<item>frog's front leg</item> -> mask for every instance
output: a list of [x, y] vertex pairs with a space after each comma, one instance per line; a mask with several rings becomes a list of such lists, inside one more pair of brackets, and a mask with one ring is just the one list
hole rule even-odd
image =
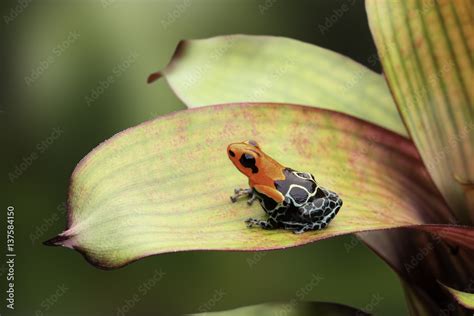
[[254, 190], [253, 190], [251, 194], [250, 193], [250, 197], [247, 201], [247, 204], [250, 205], [252, 205], [255, 200], [257, 199], [257, 195]]
[[234, 190], [234, 195], [230, 196], [231, 201], [234, 203], [238, 200], [239, 197], [244, 196], [249, 196], [249, 198], [247, 201], [247, 202], [250, 206], [255, 200], [257, 198], [255, 193], [253, 189], [251, 188], [244, 189], [242, 188], [237, 188], [235, 189]]

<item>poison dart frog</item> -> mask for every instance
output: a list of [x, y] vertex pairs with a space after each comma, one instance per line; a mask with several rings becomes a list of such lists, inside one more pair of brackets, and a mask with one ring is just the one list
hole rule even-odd
[[313, 175], [306, 172], [300, 172], [283, 166], [262, 151], [257, 143], [252, 140], [227, 145], [227, 153], [229, 158], [241, 173], [248, 177], [250, 188], [245, 189], [237, 188], [231, 198], [232, 203], [236, 202], [239, 197], [248, 196], [247, 204], [251, 205], [257, 199], [268, 216], [268, 220], [248, 218], [245, 222], [249, 228], [255, 225], [265, 229], [285, 228], [298, 234], [311, 230], [317, 230], [325, 228], [338, 212], [343, 203], [337, 194], [318, 185]]

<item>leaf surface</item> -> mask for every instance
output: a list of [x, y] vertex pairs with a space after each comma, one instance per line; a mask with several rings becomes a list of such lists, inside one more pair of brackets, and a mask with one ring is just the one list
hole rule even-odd
[[[339, 235], [356, 232], [442, 222], [449, 211], [430, 179], [412, 143], [405, 138], [369, 123], [340, 113], [308, 107], [280, 104], [235, 104], [214, 106], [182, 111], [147, 122], [119, 133], [96, 148], [79, 163], [72, 175], [70, 191], [68, 230], [47, 243], [74, 248], [84, 254], [89, 261], [103, 268], [116, 268], [143, 257], [159, 253], [192, 250], [265, 250], [291, 247]], [[259, 142], [263, 150], [286, 166], [313, 173], [320, 185], [340, 194], [345, 204], [327, 229], [297, 235], [285, 230], [248, 229], [243, 221], [249, 217], [266, 218], [262, 208], [256, 204], [250, 207], [243, 201], [233, 204], [228, 200], [235, 187], [248, 187], [247, 178], [240, 174], [227, 157], [227, 144], [252, 138]]]
[[[231, 35], [198, 40], [189, 40], [180, 42], [170, 63], [165, 69], [151, 75], [150, 82], [163, 75], [180, 99], [189, 107], [236, 102], [277, 102], [309, 105], [339, 111], [374, 123], [406, 136], [406, 131], [383, 77], [360, 64], [342, 55], [326, 49], [289, 38], [265, 36]], [[373, 62], [376, 60], [376, 56], [372, 56]]]
[[369, 0], [366, 4], [370, 26], [390, 88], [411, 136], [436, 184], [460, 220], [465, 223], [474, 223], [474, 164], [472, 160], [474, 156], [474, 119], [473, 58], [474, 34], [472, 20], [472, 0], [433, 0], [385, 1]]

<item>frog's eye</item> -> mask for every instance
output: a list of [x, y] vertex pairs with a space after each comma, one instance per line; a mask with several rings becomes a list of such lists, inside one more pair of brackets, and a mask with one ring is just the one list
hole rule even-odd
[[254, 166], [255, 162], [255, 157], [253, 155], [246, 153], [244, 153], [241, 157], [241, 159], [240, 160], [243, 165], [247, 167], [253, 164]]
[[254, 156], [248, 153], [244, 153], [239, 160], [243, 167], [244, 166], [246, 168], [252, 169], [252, 173], [257, 173], [258, 171], [258, 169], [256, 165], [256, 160]]

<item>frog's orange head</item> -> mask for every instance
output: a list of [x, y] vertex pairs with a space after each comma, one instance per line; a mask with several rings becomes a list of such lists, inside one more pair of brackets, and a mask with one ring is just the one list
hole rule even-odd
[[229, 158], [238, 169], [245, 175], [250, 178], [251, 177], [259, 172], [260, 161], [265, 155], [260, 149], [260, 148], [256, 142], [252, 140], [248, 140], [243, 142], [230, 144], [227, 148], [227, 153]]

